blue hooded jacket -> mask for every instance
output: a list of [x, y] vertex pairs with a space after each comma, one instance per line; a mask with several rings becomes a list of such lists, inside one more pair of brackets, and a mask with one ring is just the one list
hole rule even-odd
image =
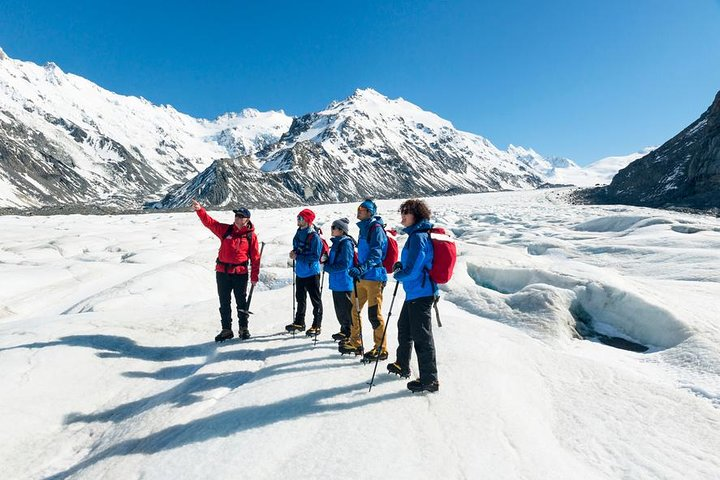
[[421, 221], [404, 229], [408, 237], [401, 254], [402, 269], [394, 274], [394, 278], [403, 284], [403, 288], [406, 294], [406, 301], [429, 296], [437, 296], [438, 292], [437, 285], [429, 279], [429, 273], [433, 259], [433, 247], [428, 233], [424, 231], [432, 228], [432, 224], [426, 220]]
[[333, 236], [331, 239], [332, 245], [329, 254], [328, 261], [324, 266], [325, 272], [329, 273], [329, 288], [334, 291], [339, 291], [348, 292], [353, 290], [353, 280], [348, 274], [348, 270], [353, 266], [354, 250], [354, 243], [350, 236], [344, 235], [339, 237]]
[[322, 244], [319, 236], [311, 226], [304, 228], [298, 228], [293, 240], [293, 249], [296, 254], [296, 274], [298, 278], [306, 278], [320, 274], [320, 265], [319, 261], [322, 250]]
[[381, 218], [376, 216], [356, 223], [360, 230], [358, 244], [358, 254], [359, 268], [362, 272], [360, 279], [387, 282], [387, 273], [382, 263], [387, 251], [388, 239], [382, 226], [383, 224]]

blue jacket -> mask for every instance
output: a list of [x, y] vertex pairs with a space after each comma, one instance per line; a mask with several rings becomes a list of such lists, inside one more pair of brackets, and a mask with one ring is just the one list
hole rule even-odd
[[429, 296], [436, 296], [438, 292], [437, 285], [429, 279], [429, 273], [433, 259], [433, 247], [428, 233], [423, 231], [431, 228], [432, 224], [425, 219], [404, 229], [408, 237], [401, 254], [402, 269], [394, 274], [395, 280], [402, 282], [407, 301]]
[[[358, 254], [359, 268], [362, 272], [360, 279], [387, 282], [387, 273], [382, 263], [387, 251], [387, 245], [388, 241], [382, 225], [380, 217], [373, 218], [364, 220], [357, 223], [360, 231], [358, 241]], [[373, 228], [374, 223], [379, 225]]]
[[333, 236], [331, 239], [332, 245], [329, 254], [328, 261], [324, 266], [324, 271], [329, 273], [329, 288], [334, 291], [341, 291], [348, 292], [353, 290], [353, 283], [352, 279], [348, 274], [348, 270], [353, 266], [354, 250], [354, 243], [351, 237], [345, 235], [338, 237]]
[[311, 226], [304, 228], [299, 227], [293, 239], [293, 249], [296, 254], [296, 274], [298, 278], [306, 278], [320, 274], [320, 265], [319, 261], [322, 250], [322, 244], [319, 236]]

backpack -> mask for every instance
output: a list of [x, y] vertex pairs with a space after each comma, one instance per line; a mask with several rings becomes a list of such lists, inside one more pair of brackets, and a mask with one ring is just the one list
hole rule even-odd
[[385, 233], [387, 240], [387, 248], [385, 256], [383, 259], [382, 264], [387, 273], [393, 273], [393, 267], [398, 260], [399, 254], [399, 249], [397, 239], [397, 233], [394, 229], [386, 230], [380, 223], [376, 222], [371, 225], [368, 231], [368, 236], [367, 240], [369, 243], [370, 237], [370, 233], [375, 226], [382, 228]]
[[313, 225], [314, 233], [312, 230], [306, 238], [306, 244], [309, 244], [310, 238], [313, 233], [317, 234], [321, 242], [321, 252], [320, 256], [319, 261], [322, 264], [326, 263], [328, 259], [330, 247], [327, 241], [324, 237], [321, 229]]
[[[223, 238], [226, 238], [231, 237], [234, 225], [230, 224], [226, 230], [225, 234], [224, 234]], [[248, 239], [248, 244], [250, 244], [252, 239], [252, 235], [253, 231], [250, 230], [240, 237], [244, 236]]]
[[437, 284], [446, 284], [451, 279], [456, 261], [457, 257], [457, 253], [455, 240], [447, 234], [444, 228], [438, 227], [434, 227], [423, 231], [427, 232], [431, 241], [434, 253], [432, 266], [428, 273], [431, 281]]

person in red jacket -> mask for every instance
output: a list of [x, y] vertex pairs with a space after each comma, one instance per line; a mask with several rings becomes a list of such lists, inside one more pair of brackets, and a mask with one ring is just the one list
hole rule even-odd
[[221, 223], [211, 218], [199, 202], [193, 199], [192, 206], [205, 227], [212, 231], [221, 240], [221, 244], [216, 262], [216, 278], [219, 301], [222, 330], [215, 338], [216, 343], [235, 337], [232, 330], [231, 307], [231, 291], [235, 297], [239, 321], [238, 337], [242, 339], [250, 338], [248, 327], [247, 293], [248, 275], [250, 270], [250, 281], [253, 286], [258, 282], [260, 258], [258, 243], [253, 224], [250, 220], [250, 211], [245, 208], [234, 209], [235, 217], [234, 223], [230, 224]]

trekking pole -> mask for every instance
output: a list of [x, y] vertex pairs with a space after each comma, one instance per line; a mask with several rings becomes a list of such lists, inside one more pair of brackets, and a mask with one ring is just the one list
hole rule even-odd
[[[321, 275], [320, 294], [320, 302], [322, 305], [322, 294], [323, 286], [324, 274], [324, 270], [322, 270], [320, 274]], [[315, 329], [315, 333], [313, 336], [313, 346], [314, 348], [317, 344], [318, 331], [316, 330]], [[315, 322], [313, 320], [313, 326]]]
[[[295, 323], [296, 307], [295, 302], [296, 304], [295, 284], [296, 274], [295, 275], [296, 269], [296, 263], [294, 258], [292, 261], [292, 318], [291, 323]], [[294, 330], [293, 335], [294, 337]]]
[[[386, 333], [387, 329], [392, 313], [394, 302], [398, 289], [399, 283], [401, 282], [396, 282], [387, 319], [386, 319], [382, 337], [380, 344], [381, 348], [385, 341]], [[372, 377], [369, 383], [369, 388], [368, 392], [370, 392], [374, 383], [374, 378], [376, 374], [377, 369], [380, 357], [380, 351], [376, 358], [375, 366], [373, 372]]]
[[436, 296], [434, 300], [433, 305], [436, 315], [437, 323], [438, 327], [442, 327], [442, 323], [441, 323], [439, 310], [438, 308], [439, 296]]
[[360, 344], [361, 354], [364, 353], [364, 349], [362, 332], [362, 328], [361, 311], [357, 290], [357, 285], [358, 281], [355, 277], [353, 280], [353, 285], [355, 300], [355, 304], [358, 320], [358, 327], [360, 340]]
[[[250, 311], [250, 305], [252, 298], [255, 286], [255, 284], [251, 284], [251, 287], [247, 298], [246, 305], [246, 309], [244, 310], [240, 310], [241, 312], [249, 314], [253, 314], [254, 313]], [[265, 244], [265, 242], [261, 242], [261, 247], [259, 255], [259, 258], [258, 262], [260, 262], [264, 248]]]

